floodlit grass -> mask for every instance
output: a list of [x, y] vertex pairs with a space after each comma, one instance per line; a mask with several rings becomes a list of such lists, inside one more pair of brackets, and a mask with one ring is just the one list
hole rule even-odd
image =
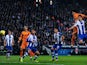
[[8, 61], [8, 58], [7, 60], [5, 56], [0, 56], [0, 65], [87, 65], [87, 56], [59, 56], [59, 60], [57, 62], [55, 61], [49, 61], [51, 60], [51, 56], [39, 56], [38, 60], [40, 61], [37, 63], [33, 61], [30, 61], [29, 57], [28, 56], [24, 58], [24, 62], [23, 63], [19, 62], [19, 56], [11, 56], [11, 57]]

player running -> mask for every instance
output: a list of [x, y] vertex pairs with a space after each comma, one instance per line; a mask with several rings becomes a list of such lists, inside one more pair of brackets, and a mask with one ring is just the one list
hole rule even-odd
[[14, 38], [11, 31], [9, 30], [8, 29], [8, 34], [5, 36], [4, 45], [5, 46], [7, 51], [6, 56], [9, 60], [11, 54], [13, 50], [14, 40]]
[[51, 47], [52, 57], [52, 61], [56, 60], [55, 59], [55, 57], [57, 62], [58, 60], [58, 51], [61, 47], [60, 38], [60, 33], [57, 28], [54, 28], [54, 44], [52, 48]]
[[28, 53], [32, 52], [31, 51], [35, 53], [35, 56], [34, 61], [37, 62], [38, 62], [37, 59], [38, 55], [40, 55], [39, 51], [37, 49], [37, 44], [38, 46], [37, 40], [37, 36], [35, 35], [36, 33], [37, 32], [33, 29], [31, 32], [31, 33], [28, 38], [27, 41], [28, 43], [29, 41], [28, 49]]
[[20, 48], [20, 62], [23, 62], [23, 52], [24, 54], [26, 47], [27, 49], [28, 44], [26, 40], [27, 40], [28, 36], [31, 34], [28, 30], [28, 27], [26, 26], [24, 26], [24, 31], [22, 31], [18, 41], [19, 44], [22, 40], [22, 42]]
[[68, 29], [70, 30], [77, 26], [78, 37], [80, 45], [82, 42], [83, 44], [83, 39], [87, 39], [87, 35], [85, 31], [85, 21], [83, 20], [81, 15], [79, 15], [78, 18], [78, 20], [76, 20], [75, 24], [71, 27]]

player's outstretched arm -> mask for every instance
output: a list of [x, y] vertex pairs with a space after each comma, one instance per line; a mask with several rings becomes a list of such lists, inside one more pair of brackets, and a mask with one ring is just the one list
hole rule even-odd
[[23, 37], [22, 32], [18, 40], [18, 42], [19, 44], [22, 39], [22, 35]]
[[61, 41], [64, 41], [65, 37], [63, 34], [61, 37]]
[[4, 40], [4, 46], [6, 46], [6, 40]]
[[85, 15], [85, 18], [87, 18], [87, 15]]
[[12, 46], [14, 46], [14, 39], [12, 39]]
[[73, 24], [73, 26], [68, 29], [68, 30], [72, 30], [75, 26]]

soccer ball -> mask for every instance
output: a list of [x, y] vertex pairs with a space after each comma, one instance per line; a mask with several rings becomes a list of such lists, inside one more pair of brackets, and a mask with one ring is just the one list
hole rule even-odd
[[5, 35], [5, 30], [1, 30], [0, 33], [0, 35]]

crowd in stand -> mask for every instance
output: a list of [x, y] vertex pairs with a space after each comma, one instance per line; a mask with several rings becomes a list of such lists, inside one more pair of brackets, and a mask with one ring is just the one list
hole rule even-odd
[[[73, 3], [66, 3], [68, 2], [62, 3], [62, 1], [58, 2], [56, 1], [58, 0], [54, 0], [52, 5], [50, 5], [49, 0], [43, 0], [40, 4], [40, 2], [38, 3], [34, 1], [36, 0], [0, 0], [0, 30], [4, 30], [8, 31], [6, 30], [11, 29], [13, 33], [15, 40], [15, 46], [19, 45], [17, 43], [17, 41], [21, 31], [23, 30], [23, 26], [26, 25], [29, 27], [29, 30], [34, 29], [32, 28], [36, 29], [38, 38], [38, 43], [40, 43], [40, 45], [44, 45], [42, 44], [47, 45], [52, 44], [53, 36], [53, 29], [54, 27], [58, 27], [59, 31], [64, 35], [66, 36], [65, 41], [65, 45], [70, 44], [71, 40], [70, 41], [71, 37], [71, 32], [66, 32], [66, 29], [71, 26], [74, 20], [73, 21], [72, 11], [78, 11], [78, 9], [80, 13], [82, 13], [86, 10], [77, 2]], [[1, 40], [1, 36], [0, 38], [0, 42], [2, 42]], [[36, 5], [37, 4], [39, 5]]]

